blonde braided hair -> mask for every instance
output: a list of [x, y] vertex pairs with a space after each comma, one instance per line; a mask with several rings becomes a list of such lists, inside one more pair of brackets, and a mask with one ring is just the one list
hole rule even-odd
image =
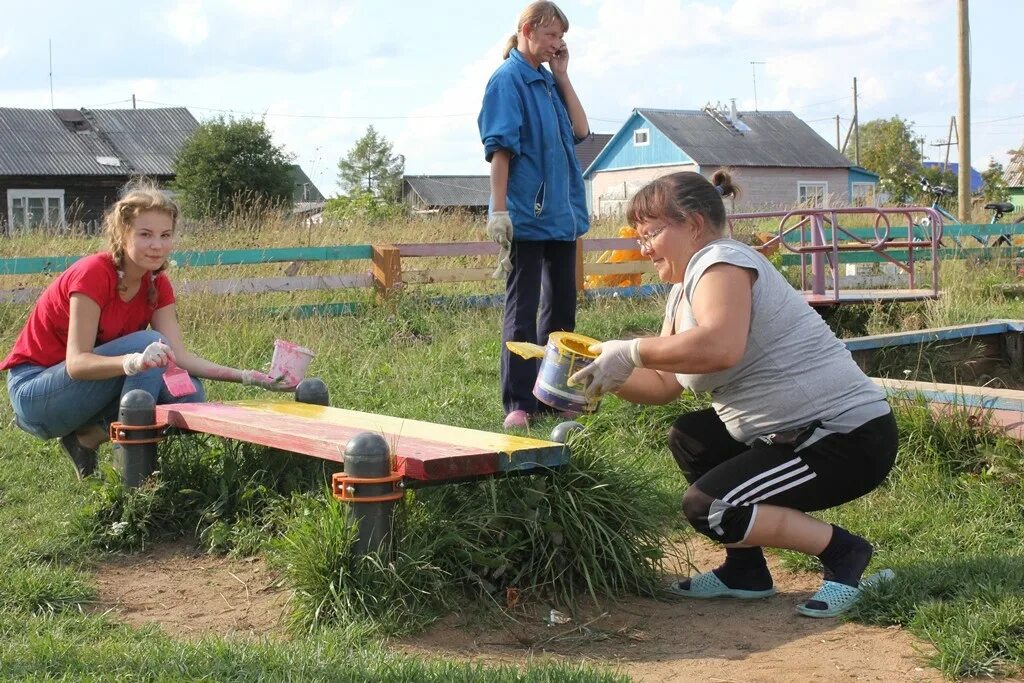
[[[124, 292], [127, 288], [124, 282], [124, 269], [125, 245], [136, 218], [145, 211], [157, 211], [168, 215], [172, 221], [172, 230], [176, 230], [179, 210], [176, 204], [151, 180], [144, 178], [138, 178], [126, 185], [119, 200], [109, 208], [104, 217], [103, 229], [108, 241], [109, 248], [118, 276], [118, 291]], [[147, 299], [151, 307], [156, 308], [157, 302], [156, 277], [167, 268], [165, 263], [150, 276]]]

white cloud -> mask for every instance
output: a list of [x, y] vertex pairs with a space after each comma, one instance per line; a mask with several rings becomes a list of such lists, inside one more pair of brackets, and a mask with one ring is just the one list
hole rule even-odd
[[192, 47], [202, 44], [207, 38], [209, 34], [209, 25], [201, 4], [198, 0], [182, 0], [178, 5], [164, 15], [167, 23], [167, 29], [171, 36], [186, 46]]
[[922, 76], [924, 83], [931, 89], [937, 91], [943, 91], [952, 86], [952, 80], [947, 68], [943, 66], [939, 66], [925, 72]]
[[1024, 84], [1020, 81], [1013, 82], [1005, 82], [994, 85], [990, 87], [984, 97], [984, 101], [989, 105], [1000, 105], [1010, 103], [1021, 103], [1024, 99]]

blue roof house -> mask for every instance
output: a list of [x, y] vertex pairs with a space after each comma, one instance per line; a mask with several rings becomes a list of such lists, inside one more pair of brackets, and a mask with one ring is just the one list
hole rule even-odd
[[[984, 182], [980, 172], [972, 167], [970, 169], [970, 191], [972, 195], [981, 192]], [[959, 171], [959, 164], [955, 162], [949, 162], [945, 167], [954, 177], [958, 177]], [[925, 168], [942, 168], [944, 164], [938, 161], [923, 161], [922, 164]]]
[[797, 206], [844, 206], [852, 204], [874, 204], [878, 175], [857, 167], [793, 113], [785, 111], [738, 111], [708, 105], [700, 110], [635, 109], [629, 118], [583, 173], [589, 185], [592, 212], [598, 216], [622, 213], [627, 201], [640, 187], [654, 179], [678, 171], [695, 171], [709, 178], [719, 168], [728, 168], [742, 191], [740, 197], [732, 201], [731, 211], [744, 211], [782, 209]]

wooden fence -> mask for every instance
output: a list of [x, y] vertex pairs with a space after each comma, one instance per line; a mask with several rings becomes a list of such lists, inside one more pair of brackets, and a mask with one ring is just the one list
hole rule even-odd
[[[192, 268], [236, 265], [249, 266], [278, 263], [290, 264], [284, 276], [222, 279], [192, 280], [174, 283], [179, 293], [248, 294], [317, 290], [365, 289], [371, 287], [381, 296], [388, 296], [410, 285], [483, 281], [492, 278], [493, 260], [487, 267], [410, 267], [416, 260], [443, 257], [488, 257], [498, 255], [497, 245], [489, 242], [447, 242], [443, 243], [411, 243], [174, 252], [170, 258], [175, 266]], [[1011, 249], [988, 246], [988, 241], [1000, 235], [1024, 235], [1024, 224], [958, 225], [939, 227], [944, 246], [937, 249], [942, 259], [965, 258], [984, 259], [1009, 255], [1018, 256], [1023, 249], [1017, 245]], [[909, 242], [906, 237], [893, 239], [895, 249], [879, 245], [882, 233], [879, 228], [844, 228], [837, 230], [836, 239], [854, 240], [837, 247], [842, 253], [841, 263], [882, 263], [913, 260], [912, 251], [931, 247], [929, 241]], [[637, 241], [627, 238], [586, 238], [577, 241], [577, 287], [583, 292], [585, 275], [621, 275], [651, 273], [655, 270], [649, 260], [602, 263], [586, 262], [586, 252], [637, 251]], [[807, 246], [803, 231], [780, 225], [779, 233], [765, 244], [753, 247], [763, 251], [783, 250], [779, 260], [782, 265], [804, 267], [812, 254], [821, 252], [833, 239], [831, 227], [819, 231], [816, 247]], [[0, 276], [54, 274], [67, 268], [79, 256], [0, 258]], [[304, 263], [368, 261], [368, 269], [346, 274], [299, 276], [298, 271]], [[38, 298], [41, 287], [0, 288], [0, 303], [31, 303]], [[979, 243], [978, 247], [963, 248], [952, 244], [961, 244], [969, 238]], [[737, 215], [730, 218], [733, 223], [747, 216]], [[642, 291], [660, 291], [646, 286]]]

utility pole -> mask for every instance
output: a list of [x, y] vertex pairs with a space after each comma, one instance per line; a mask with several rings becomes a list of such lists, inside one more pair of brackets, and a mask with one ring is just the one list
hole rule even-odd
[[134, 93], [132, 95], [132, 108], [133, 110], [136, 109], [136, 97]]
[[939, 141], [932, 143], [932, 146], [941, 147], [945, 147], [945, 154], [942, 169], [943, 173], [945, 173], [948, 167], [949, 161], [949, 155], [951, 146], [957, 145], [959, 141], [953, 142], [953, 137], [956, 132], [956, 115], [952, 116], [946, 142]]
[[963, 224], [969, 222], [971, 210], [970, 201], [970, 146], [970, 59], [969, 54], [970, 40], [968, 0], [957, 0], [958, 28], [958, 62], [959, 84], [958, 149], [959, 164], [958, 175], [958, 200], [959, 204], [958, 217]]
[[837, 150], [840, 150], [840, 117], [838, 114], [835, 116], [836, 130], [836, 146]]
[[754, 96], [754, 110], [758, 111], [757, 95], [756, 82], [756, 65], [762, 65], [766, 63], [762, 61], [751, 61], [750, 63], [752, 67], [753, 90]]
[[856, 165], [860, 166], [859, 153], [860, 149], [859, 140], [859, 125], [858, 102], [857, 79], [855, 76], [853, 82], [853, 94], [854, 116], [853, 124], [855, 140], [855, 155], [854, 160]]

